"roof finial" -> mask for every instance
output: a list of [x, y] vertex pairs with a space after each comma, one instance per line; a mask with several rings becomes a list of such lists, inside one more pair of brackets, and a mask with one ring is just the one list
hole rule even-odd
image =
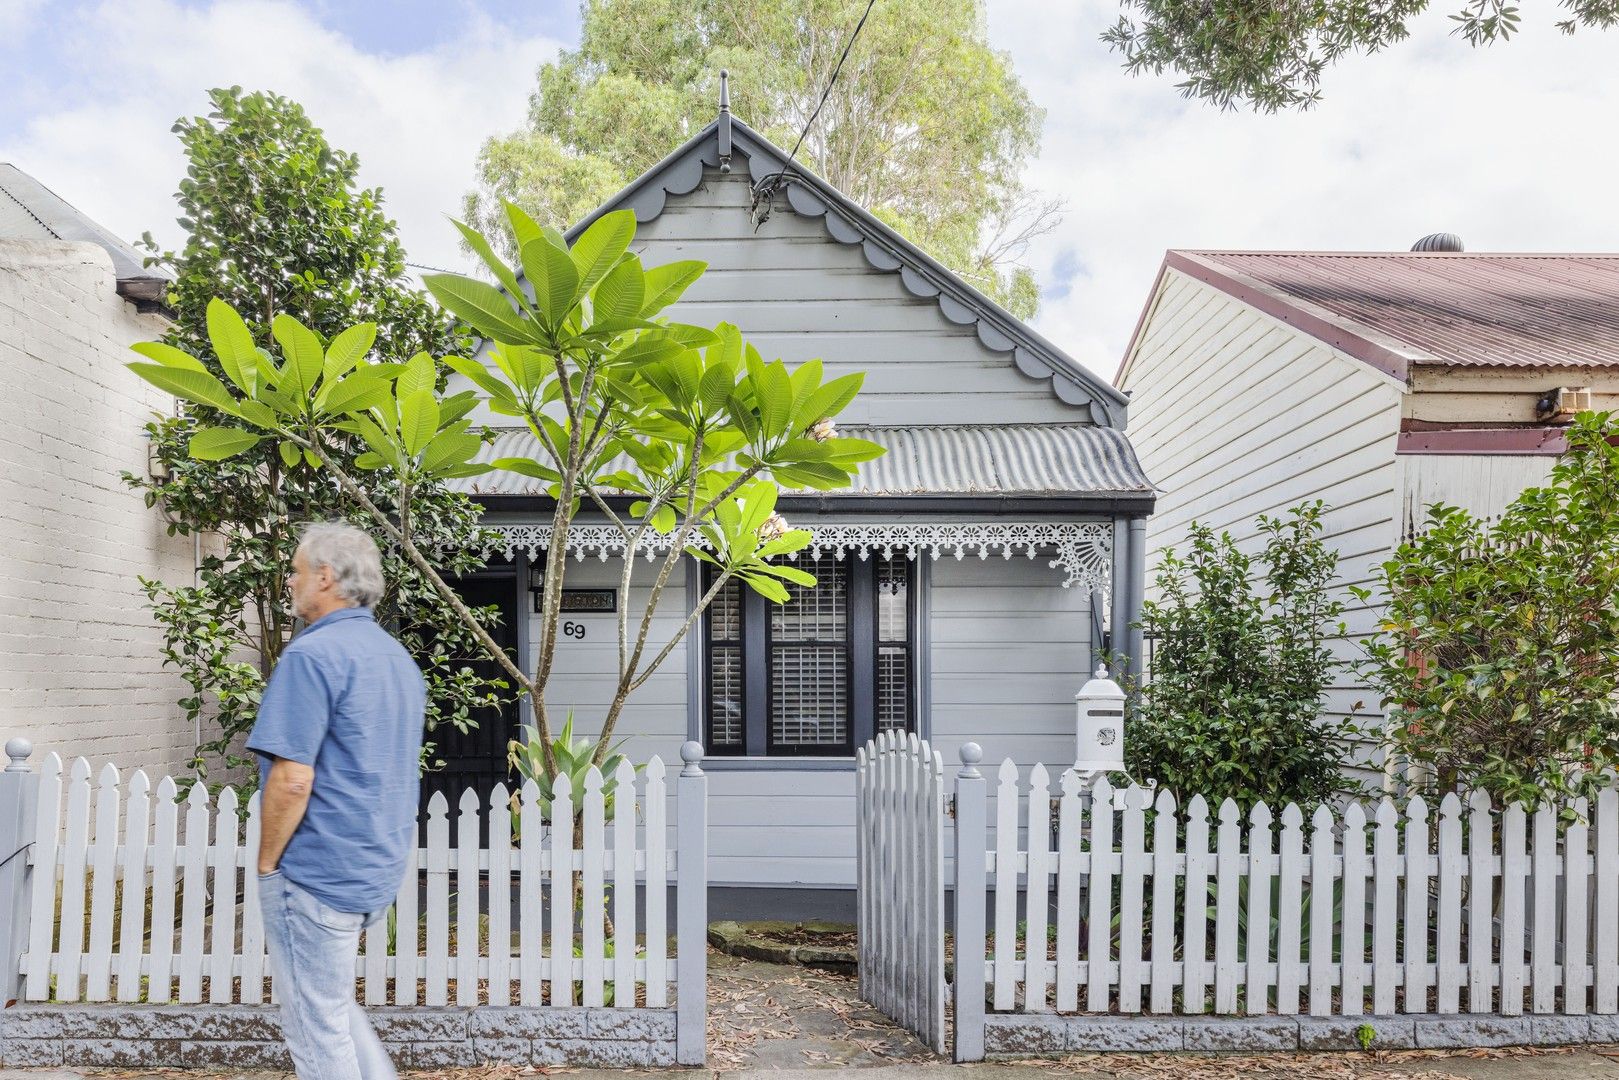
[[730, 159], [732, 150], [731, 114], [730, 109], [728, 79], [728, 70], [723, 68], [720, 72], [720, 92], [718, 126], [718, 143], [719, 165], [721, 173], [729, 173], [731, 169]]

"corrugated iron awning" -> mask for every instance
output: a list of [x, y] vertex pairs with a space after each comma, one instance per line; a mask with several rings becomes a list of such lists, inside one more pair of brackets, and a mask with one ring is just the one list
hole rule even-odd
[[[888, 426], [840, 425], [840, 434], [871, 440], [885, 447], [889, 453], [862, 465], [855, 484], [826, 496], [1024, 496], [1028, 497], [1150, 495], [1156, 490], [1144, 473], [1125, 434], [1115, 429], [1079, 424], [1034, 425]], [[503, 470], [460, 481], [457, 486], [470, 493], [484, 495], [544, 495], [543, 483]], [[506, 457], [546, 458], [537, 440], [527, 429], [504, 429], [479, 453], [480, 462]]]

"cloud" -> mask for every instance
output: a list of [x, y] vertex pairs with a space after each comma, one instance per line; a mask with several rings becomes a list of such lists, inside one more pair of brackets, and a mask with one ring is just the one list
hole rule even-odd
[[[989, 6], [991, 41], [1007, 50], [1036, 100], [1048, 110], [1042, 153], [1027, 175], [1034, 186], [1066, 196], [1069, 211], [1061, 227], [1038, 242], [1027, 258], [1049, 291], [1036, 325], [1078, 359], [1111, 378], [1167, 247], [1401, 251], [1431, 231], [1456, 231], [1472, 250], [1619, 250], [1619, 218], [1612, 213], [1612, 179], [1619, 170], [1619, 142], [1608, 136], [1619, 108], [1619, 82], [1612, 78], [1615, 39], [1589, 30], [1567, 37], [1553, 30], [1549, 11], [1511, 43], [1477, 51], [1449, 34], [1445, 6], [1426, 15], [1411, 39], [1377, 56], [1350, 58], [1326, 74], [1324, 103], [1311, 112], [1269, 116], [1224, 112], [1179, 98], [1170, 76], [1130, 78], [1095, 37], [1117, 12], [1109, 0], [1055, 6], [1036, 0], [1003, 0]], [[1090, 271], [1059, 286], [1075, 256]]]
[[[1413, 38], [1375, 57], [1353, 57], [1327, 72], [1325, 102], [1313, 112], [1267, 116], [1219, 111], [1178, 97], [1171, 77], [1131, 78], [1096, 37], [1116, 15], [1115, 0], [997, 0], [988, 6], [990, 39], [1007, 52], [1047, 116], [1043, 151], [1027, 173], [1035, 187], [1067, 198], [1066, 221], [1034, 245], [1027, 258], [1047, 291], [1038, 327], [1082, 362], [1111, 377], [1167, 247], [1401, 249], [1433, 230], [1457, 231], [1473, 250], [1619, 250], [1619, 216], [1612, 214], [1612, 177], [1619, 174], [1619, 141], [1608, 136], [1619, 107], [1619, 81], [1611, 77], [1614, 38], [1596, 32], [1558, 35], [1545, 12], [1509, 44], [1476, 51], [1448, 34], [1445, 5], [1424, 18]], [[124, 237], [151, 228], [170, 245], [181, 239], [171, 197], [184, 165], [171, 122], [204, 109], [207, 87], [234, 84], [283, 92], [304, 104], [334, 143], [361, 156], [363, 183], [382, 186], [413, 262], [466, 268], [446, 218], [472, 184], [476, 152], [485, 137], [521, 124], [535, 68], [559, 47], [534, 27], [573, 39], [578, 29], [560, 1], [456, 1], [451, 18], [427, 0], [388, 10], [422, 25], [378, 29], [374, 7], [329, 0], [155, 0], [137, 5], [87, 0], [0, 0], [0, 67], [7, 68], [8, 107], [0, 113], [0, 152]]]
[[177, 138], [169, 131], [175, 117], [205, 112], [207, 88], [235, 84], [282, 93], [300, 102], [333, 143], [360, 156], [362, 184], [380, 185], [413, 262], [459, 267], [466, 265], [445, 215], [457, 210], [460, 196], [472, 185], [476, 153], [484, 138], [522, 122], [534, 71], [559, 46], [543, 36], [517, 34], [485, 17], [465, 20], [458, 34], [422, 51], [374, 55], [287, 0], [228, 0], [202, 7], [161, 0], [138, 5], [111, 3], [54, 9], [47, 28], [35, 14], [35, 50], [44, 52], [40, 66], [17, 77], [50, 87], [50, 106], [36, 104], [25, 121], [0, 136], [0, 159], [13, 161], [119, 235], [134, 238], [147, 228], [169, 246], [182, 241], [172, 195], [185, 166]]

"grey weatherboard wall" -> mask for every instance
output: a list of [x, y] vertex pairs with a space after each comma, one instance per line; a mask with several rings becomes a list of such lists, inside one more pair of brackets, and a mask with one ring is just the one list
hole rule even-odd
[[[1124, 439], [1126, 398], [818, 179], [797, 170], [771, 200], [769, 217], [756, 226], [751, 212], [753, 184], [781, 167], [786, 153], [724, 114], [573, 230], [572, 237], [608, 209], [633, 208], [639, 223], [632, 248], [649, 267], [678, 259], [702, 259], [709, 268], [668, 315], [700, 326], [732, 321], [766, 358], [794, 364], [819, 357], [829, 376], [863, 370], [866, 384], [839, 423], [919, 430], [961, 429], [955, 445], [990, 445], [1011, 427], [1041, 433], [1086, 426], [1112, 430], [1094, 445], [1119, 448], [1136, 480], [1127, 491], [1051, 491], [1011, 504], [993, 472], [973, 495], [890, 493], [862, 508], [840, 496], [801, 498], [788, 513], [801, 524], [827, 513], [845, 521], [974, 521], [1050, 519], [1103, 523], [1112, 530], [1116, 556], [1129, 562], [1130, 520], [1150, 511], [1153, 493]], [[1060, 762], [1073, 753], [1073, 695], [1087, 678], [1094, 652], [1090, 588], [1062, 588], [1064, 573], [1020, 552], [1012, 558], [944, 555], [928, 564], [917, 674], [926, 680], [921, 730], [950, 759], [962, 741], [979, 741], [996, 760]], [[710, 881], [713, 885], [849, 889], [854, 883], [854, 773], [851, 759], [710, 759]], [[698, 648], [680, 648], [631, 701], [618, 728], [634, 760], [656, 753], [668, 761], [690, 730], [694, 691], [702, 682]], [[609, 700], [617, 646], [611, 616], [588, 616], [583, 639], [562, 639], [548, 700], [577, 712], [577, 729], [588, 733]], [[468, 489], [485, 492], [492, 522], [540, 522], [545, 511], [534, 494], [482, 478]], [[580, 588], [616, 586], [621, 562], [593, 556], [569, 563], [567, 584]], [[663, 641], [680, 620], [685, 580], [664, 599], [652, 636]], [[920, 457], [945, 443], [930, 434], [898, 437]], [[1120, 592], [1116, 612], [1140, 600], [1139, 582], [1129, 597]], [[645, 604], [644, 583], [630, 606]]]

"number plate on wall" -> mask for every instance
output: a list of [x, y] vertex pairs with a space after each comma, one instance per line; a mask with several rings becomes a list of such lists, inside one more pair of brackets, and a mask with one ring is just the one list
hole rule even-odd
[[[616, 612], [617, 591], [613, 589], [575, 589], [563, 588], [560, 606], [561, 612], [588, 613], [611, 613]], [[543, 592], [533, 591], [535, 613], [541, 612]]]

